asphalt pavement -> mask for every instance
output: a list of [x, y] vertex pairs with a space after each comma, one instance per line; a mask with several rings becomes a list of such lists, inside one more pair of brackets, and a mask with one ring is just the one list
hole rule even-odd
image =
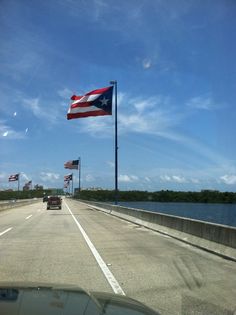
[[166, 236], [93, 209], [87, 205], [71, 199], [64, 199], [62, 210], [46, 210], [46, 203], [41, 202], [0, 212], [0, 281], [8, 282], [13, 281], [27, 281], [41, 283], [73, 284], [90, 291], [102, 291], [127, 295], [142, 302], [163, 314], [236, 314], [236, 263], [219, 257]]

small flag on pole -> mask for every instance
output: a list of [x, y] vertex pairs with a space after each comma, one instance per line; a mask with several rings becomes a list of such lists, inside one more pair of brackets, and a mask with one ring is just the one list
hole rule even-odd
[[68, 174], [70, 175], [65, 175], [64, 178], [64, 182], [69, 181], [73, 179], [73, 174]]
[[64, 168], [69, 169], [77, 169], [78, 171], [79, 161], [80, 160], [73, 160], [69, 161], [68, 160], [65, 164], [64, 162]]
[[10, 181], [8, 182], [14, 181], [18, 181], [19, 179], [19, 174], [13, 174], [15, 175], [10, 175], [8, 180]]
[[93, 116], [97, 116], [112, 115], [112, 100], [113, 86], [107, 87], [91, 91], [87, 93], [83, 96], [78, 96], [74, 95], [71, 97], [72, 103], [68, 111], [67, 116], [67, 120], [78, 118], [88, 117]]

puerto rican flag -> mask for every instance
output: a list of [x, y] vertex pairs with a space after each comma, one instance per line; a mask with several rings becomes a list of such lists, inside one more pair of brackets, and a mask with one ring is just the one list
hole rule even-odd
[[112, 115], [112, 102], [113, 86], [107, 87], [91, 91], [87, 93], [83, 96], [78, 96], [74, 95], [71, 97], [72, 103], [68, 111], [67, 115], [67, 119], [83, 118], [84, 117], [97, 116]]
[[13, 174], [15, 175], [10, 175], [8, 179], [10, 181], [8, 182], [14, 181], [18, 181], [19, 179], [19, 174]]
[[70, 175], [65, 175], [64, 178], [64, 182], [69, 181], [73, 179], [73, 174], [68, 174]]

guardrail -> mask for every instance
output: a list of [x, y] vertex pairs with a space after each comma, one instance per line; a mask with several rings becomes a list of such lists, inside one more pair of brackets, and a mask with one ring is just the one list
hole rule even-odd
[[234, 227], [186, 218], [154, 212], [120, 206], [117, 206], [105, 203], [86, 201], [82, 201], [93, 208], [110, 214], [126, 220], [171, 236], [193, 245], [225, 257], [236, 260], [236, 228]]
[[0, 211], [1, 211], [13, 208], [18, 207], [25, 205], [26, 205], [37, 202], [42, 199], [40, 198], [36, 198], [38, 199], [29, 199], [15, 200], [1, 201], [0, 204]]

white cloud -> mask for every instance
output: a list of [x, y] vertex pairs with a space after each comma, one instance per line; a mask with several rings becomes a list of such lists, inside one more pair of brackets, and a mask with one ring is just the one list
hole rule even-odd
[[142, 113], [155, 107], [155, 106], [159, 101], [160, 103], [160, 97], [150, 97], [146, 99], [142, 98], [132, 99], [132, 101], [131, 102], [137, 111], [138, 113]]
[[23, 99], [24, 104], [27, 109], [30, 109], [33, 113], [37, 117], [42, 115], [42, 111], [39, 105], [39, 99], [37, 98], [31, 98], [27, 99]]
[[172, 180], [178, 183], [186, 183], [187, 181], [184, 177], [180, 176], [173, 175], [172, 178], [174, 179]]
[[93, 175], [89, 174], [88, 173], [85, 177], [85, 181], [88, 182], [93, 182], [95, 179]]
[[[178, 113], [171, 104], [170, 98], [159, 95], [152, 97], [145, 97], [133, 98], [123, 92], [120, 96], [121, 102], [119, 106], [118, 121], [118, 127], [119, 133], [131, 133], [129, 132], [148, 134], [153, 134], [165, 138], [177, 141], [182, 140], [181, 136], [174, 130], [175, 126], [179, 124], [183, 117], [183, 113]], [[106, 117], [100, 117], [95, 120], [93, 118], [84, 120], [80, 122], [80, 131], [85, 132], [97, 137], [108, 137], [112, 134], [113, 124], [113, 120]]]
[[59, 117], [63, 116], [61, 115], [60, 115], [58, 107], [59, 106], [52, 103], [50, 103], [50, 106], [47, 106], [41, 102], [39, 98], [23, 98], [22, 101], [23, 105], [26, 109], [31, 111], [36, 118], [46, 120], [44, 121], [49, 121], [50, 123], [54, 123], [58, 122]]
[[5, 123], [5, 121], [1, 120], [0, 121], [0, 138], [11, 139], [21, 139], [25, 138], [25, 134], [22, 132], [14, 130], [13, 128]]
[[199, 97], [194, 97], [190, 99], [187, 103], [187, 106], [191, 107], [191, 108], [207, 110], [212, 110], [220, 107], [219, 106], [219, 105], [214, 102], [211, 97], [207, 96], [208, 97], [201, 96], [197, 96]]
[[53, 183], [59, 180], [60, 179], [60, 175], [58, 173], [46, 172], [41, 172], [40, 175], [40, 179], [45, 182], [49, 182]]
[[185, 177], [176, 175], [170, 175], [172, 176], [166, 175], [161, 175], [160, 177], [161, 181], [166, 182], [181, 183], [187, 183], [187, 181]]
[[115, 163], [111, 161], [107, 161], [107, 164], [112, 168], [114, 168], [115, 164]]
[[0, 180], [6, 180], [8, 177], [9, 176], [5, 173], [0, 173]]
[[63, 88], [63, 89], [57, 91], [58, 95], [64, 99], [70, 100], [70, 98], [73, 94], [72, 90], [71, 90], [67, 88]]
[[226, 175], [228, 174], [225, 175], [220, 177], [222, 181], [226, 184], [231, 185], [236, 184], [236, 175]]
[[195, 178], [191, 178], [191, 182], [195, 184], [199, 184], [200, 182], [200, 180]]
[[166, 180], [167, 182], [171, 181], [171, 177], [167, 175], [162, 175], [161, 174], [160, 179], [165, 182]]
[[145, 58], [144, 60], [143, 58], [142, 65], [144, 69], [148, 69], [152, 66], [152, 62], [151, 59], [147, 58]]
[[21, 173], [20, 174], [22, 178], [23, 179], [29, 181], [29, 177], [23, 172]]
[[145, 178], [144, 178], [146, 182], [151, 182], [151, 179], [150, 178], [146, 176]]
[[119, 175], [118, 180], [120, 182], [134, 182], [139, 180], [139, 178], [137, 176], [133, 175], [125, 175], [127, 174], [123, 175], [121, 175], [123, 174]]
[[17, 112], [14, 112], [13, 114], [14, 118], [17, 114]]

